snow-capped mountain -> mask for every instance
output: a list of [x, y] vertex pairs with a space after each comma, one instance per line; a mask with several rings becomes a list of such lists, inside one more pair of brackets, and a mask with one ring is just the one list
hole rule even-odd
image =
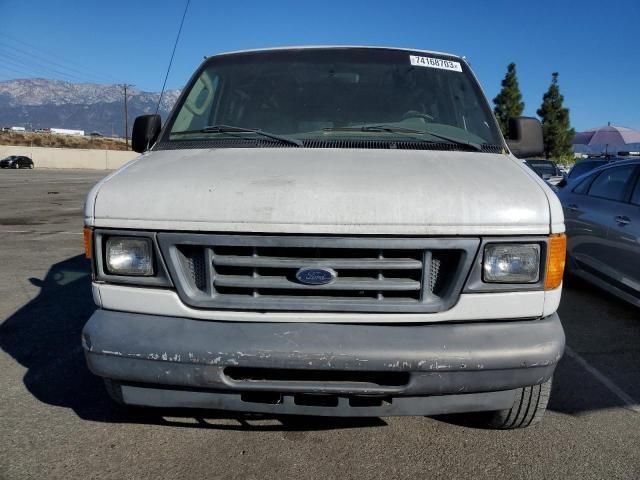
[[[34, 78], [0, 81], [0, 126], [27, 126], [34, 129], [41, 128], [60, 128], [81, 129], [88, 132], [97, 131], [107, 135], [122, 135], [124, 122], [123, 107], [123, 88], [118, 85], [107, 85], [88, 83], [74, 83], [63, 81]], [[136, 116], [155, 112], [159, 96], [158, 92], [144, 92], [131, 87], [128, 91], [128, 107], [129, 127], [130, 129]], [[165, 118], [180, 94], [180, 90], [169, 90], [163, 94], [159, 113]]]

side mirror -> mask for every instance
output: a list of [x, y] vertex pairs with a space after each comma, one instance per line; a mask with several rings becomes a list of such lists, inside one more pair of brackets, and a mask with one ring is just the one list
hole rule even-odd
[[154, 144], [158, 137], [161, 130], [161, 119], [160, 115], [144, 115], [136, 117], [133, 127], [131, 141], [132, 139], [132, 150], [142, 153], [150, 148]]
[[509, 119], [509, 137], [507, 140], [507, 144], [512, 153], [518, 158], [524, 158], [542, 155], [544, 153], [543, 132], [541, 123], [536, 118], [528, 117], [514, 117]]

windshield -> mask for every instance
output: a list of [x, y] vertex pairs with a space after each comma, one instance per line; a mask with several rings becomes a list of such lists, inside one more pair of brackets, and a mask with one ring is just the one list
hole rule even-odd
[[453, 57], [386, 49], [336, 48], [277, 50], [215, 56], [205, 63], [188, 87], [188, 92], [174, 110], [162, 140], [173, 142], [188, 141], [191, 145], [200, 141], [230, 139], [237, 143], [238, 138], [266, 141], [256, 130], [287, 137], [279, 139], [271, 137], [268, 141], [352, 139], [403, 140], [462, 146], [469, 143], [475, 147], [502, 146], [502, 139], [486, 101], [466, 64]]

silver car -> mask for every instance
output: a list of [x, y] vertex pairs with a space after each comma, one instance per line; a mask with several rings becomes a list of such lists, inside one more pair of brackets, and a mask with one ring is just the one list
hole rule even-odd
[[567, 238], [567, 272], [574, 274], [606, 290], [635, 305], [640, 307], [640, 159], [609, 163], [571, 181], [566, 187], [557, 193], [564, 208]]

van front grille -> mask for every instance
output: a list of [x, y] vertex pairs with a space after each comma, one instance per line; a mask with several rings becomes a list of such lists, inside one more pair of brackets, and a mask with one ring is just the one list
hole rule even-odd
[[[475, 239], [381, 239], [354, 237], [290, 237], [187, 234], [162, 234], [158, 237], [174, 281], [183, 301], [198, 308], [225, 308], [257, 310], [374, 311], [440, 311], [457, 297], [478, 244]], [[332, 279], [322, 284], [308, 284], [296, 274], [302, 269], [320, 269], [324, 272], [331, 272]]]
[[[332, 249], [260, 247], [223, 247], [213, 247], [212, 261], [214, 270], [213, 285], [217, 293], [247, 295], [254, 297], [265, 296], [319, 297], [364, 298], [383, 300], [388, 297], [408, 300], [419, 300], [422, 288], [423, 262], [424, 252], [419, 250], [398, 251], [362, 249]], [[336, 273], [335, 281], [322, 285], [308, 285], [296, 280], [296, 274], [300, 268], [319, 268], [330, 269]]]

